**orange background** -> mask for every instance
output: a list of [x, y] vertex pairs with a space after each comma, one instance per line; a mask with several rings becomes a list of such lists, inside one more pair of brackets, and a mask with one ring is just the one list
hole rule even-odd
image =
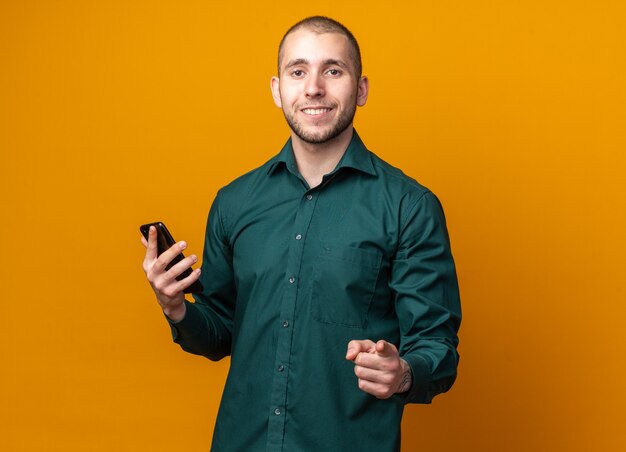
[[403, 423], [404, 451], [626, 451], [624, 406], [626, 399], [625, 333], [626, 179], [626, 8], [622, 1], [489, 1], [343, 2], [320, 0], [310, 7], [291, 2], [41, 1], [4, 0], [0, 5], [0, 190], [2, 253], [0, 273], [2, 305], [0, 449], [10, 451], [204, 451], [208, 446], [228, 363], [215, 363], [184, 353], [174, 344], [142, 272], [138, 225], [160, 219], [196, 253], [201, 253], [206, 215], [217, 188], [274, 156], [289, 134], [281, 113], [272, 103], [268, 81], [275, 72], [276, 48], [282, 33], [296, 20], [311, 14], [327, 14], [347, 23], [360, 41], [371, 88], [369, 103], [357, 113], [356, 127], [370, 149], [432, 189], [444, 203], [459, 274], [464, 312], [459, 380], [453, 389], [429, 406], [408, 406]]

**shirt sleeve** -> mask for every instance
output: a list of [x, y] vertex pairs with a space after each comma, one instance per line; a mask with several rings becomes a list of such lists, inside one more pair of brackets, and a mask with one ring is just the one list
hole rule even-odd
[[395, 303], [400, 329], [400, 355], [410, 365], [413, 381], [410, 391], [397, 396], [404, 399], [405, 403], [430, 403], [433, 397], [450, 389], [456, 378], [459, 356], [457, 351], [458, 341], [457, 333], [461, 322], [461, 311], [457, 278], [443, 211], [437, 198], [430, 192], [426, 192], [417, 199], [404, 216], [397, 253], [392, 263], [390, 286], [395, 294]]
[[168, 319], [174, 342], [178, 343], [182, 349], [190, 353], [201, 355], [215, 361], [230, 355], [232, 338], [233, 322], [236, 294], [232, 261], [232, 252], [223, 223], [223, 213], [220, 206], [220, 195], [219, 192], [210, 210], [207, 224], [201, 276], [201, 281], [204, 288], [202, 292], [194, 295], [195, 303], [186, 302], [186, 315], [181, 321], [175, 323]]

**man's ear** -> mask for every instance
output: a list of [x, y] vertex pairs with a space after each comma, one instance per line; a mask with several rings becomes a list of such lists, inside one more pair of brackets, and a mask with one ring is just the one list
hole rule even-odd
[[275, 104], [278, 108], [282, 108], [282, 103], [280, 95], [280, 92], [279, 79], [276, 75], [271, 78], [271, 85], [270, 87], [272, 92], [272, 96]]
[[358, 86], [356, 104], [360, 107], [364, 106], [368, 98], [369, 90], [369, 81], [366, 76], [362, 76], [358, 82]]

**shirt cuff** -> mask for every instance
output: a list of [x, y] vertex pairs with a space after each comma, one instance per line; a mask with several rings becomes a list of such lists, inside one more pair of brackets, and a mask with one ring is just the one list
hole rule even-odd
[[195, 306], [195, 304], [185, 300], [186, 309], [185, 316], [180, 321], [175, 322], [164, 314], [165, 317], [169, 324], [171, 331], [173, 340], [176, 342], [181, 335], [192, 336], [201, 330], [204, 323], [204, 319], [201, 313]]
[[432, 399], [432, 395], [429, 394], [429, 388], [431, 380], [431, 375], [430, 366], [427, 359], [417, 354], [411, 354], [400, 357], [407, 362], [411, 370], [412, 376], [412, 384], [410, 389], [403, 393], [394, 395], [400, 398], [406, 403], [430, 403]]

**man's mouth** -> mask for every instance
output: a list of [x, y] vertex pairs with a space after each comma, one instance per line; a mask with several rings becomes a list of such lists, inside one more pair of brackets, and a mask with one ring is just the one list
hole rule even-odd
[[305, 108], [301, 110], [304, 114], [313, 116], [318, 115], [320, 115], [331, 111], [332, 109], [333, 108], [324, 107], [322, 108]]

